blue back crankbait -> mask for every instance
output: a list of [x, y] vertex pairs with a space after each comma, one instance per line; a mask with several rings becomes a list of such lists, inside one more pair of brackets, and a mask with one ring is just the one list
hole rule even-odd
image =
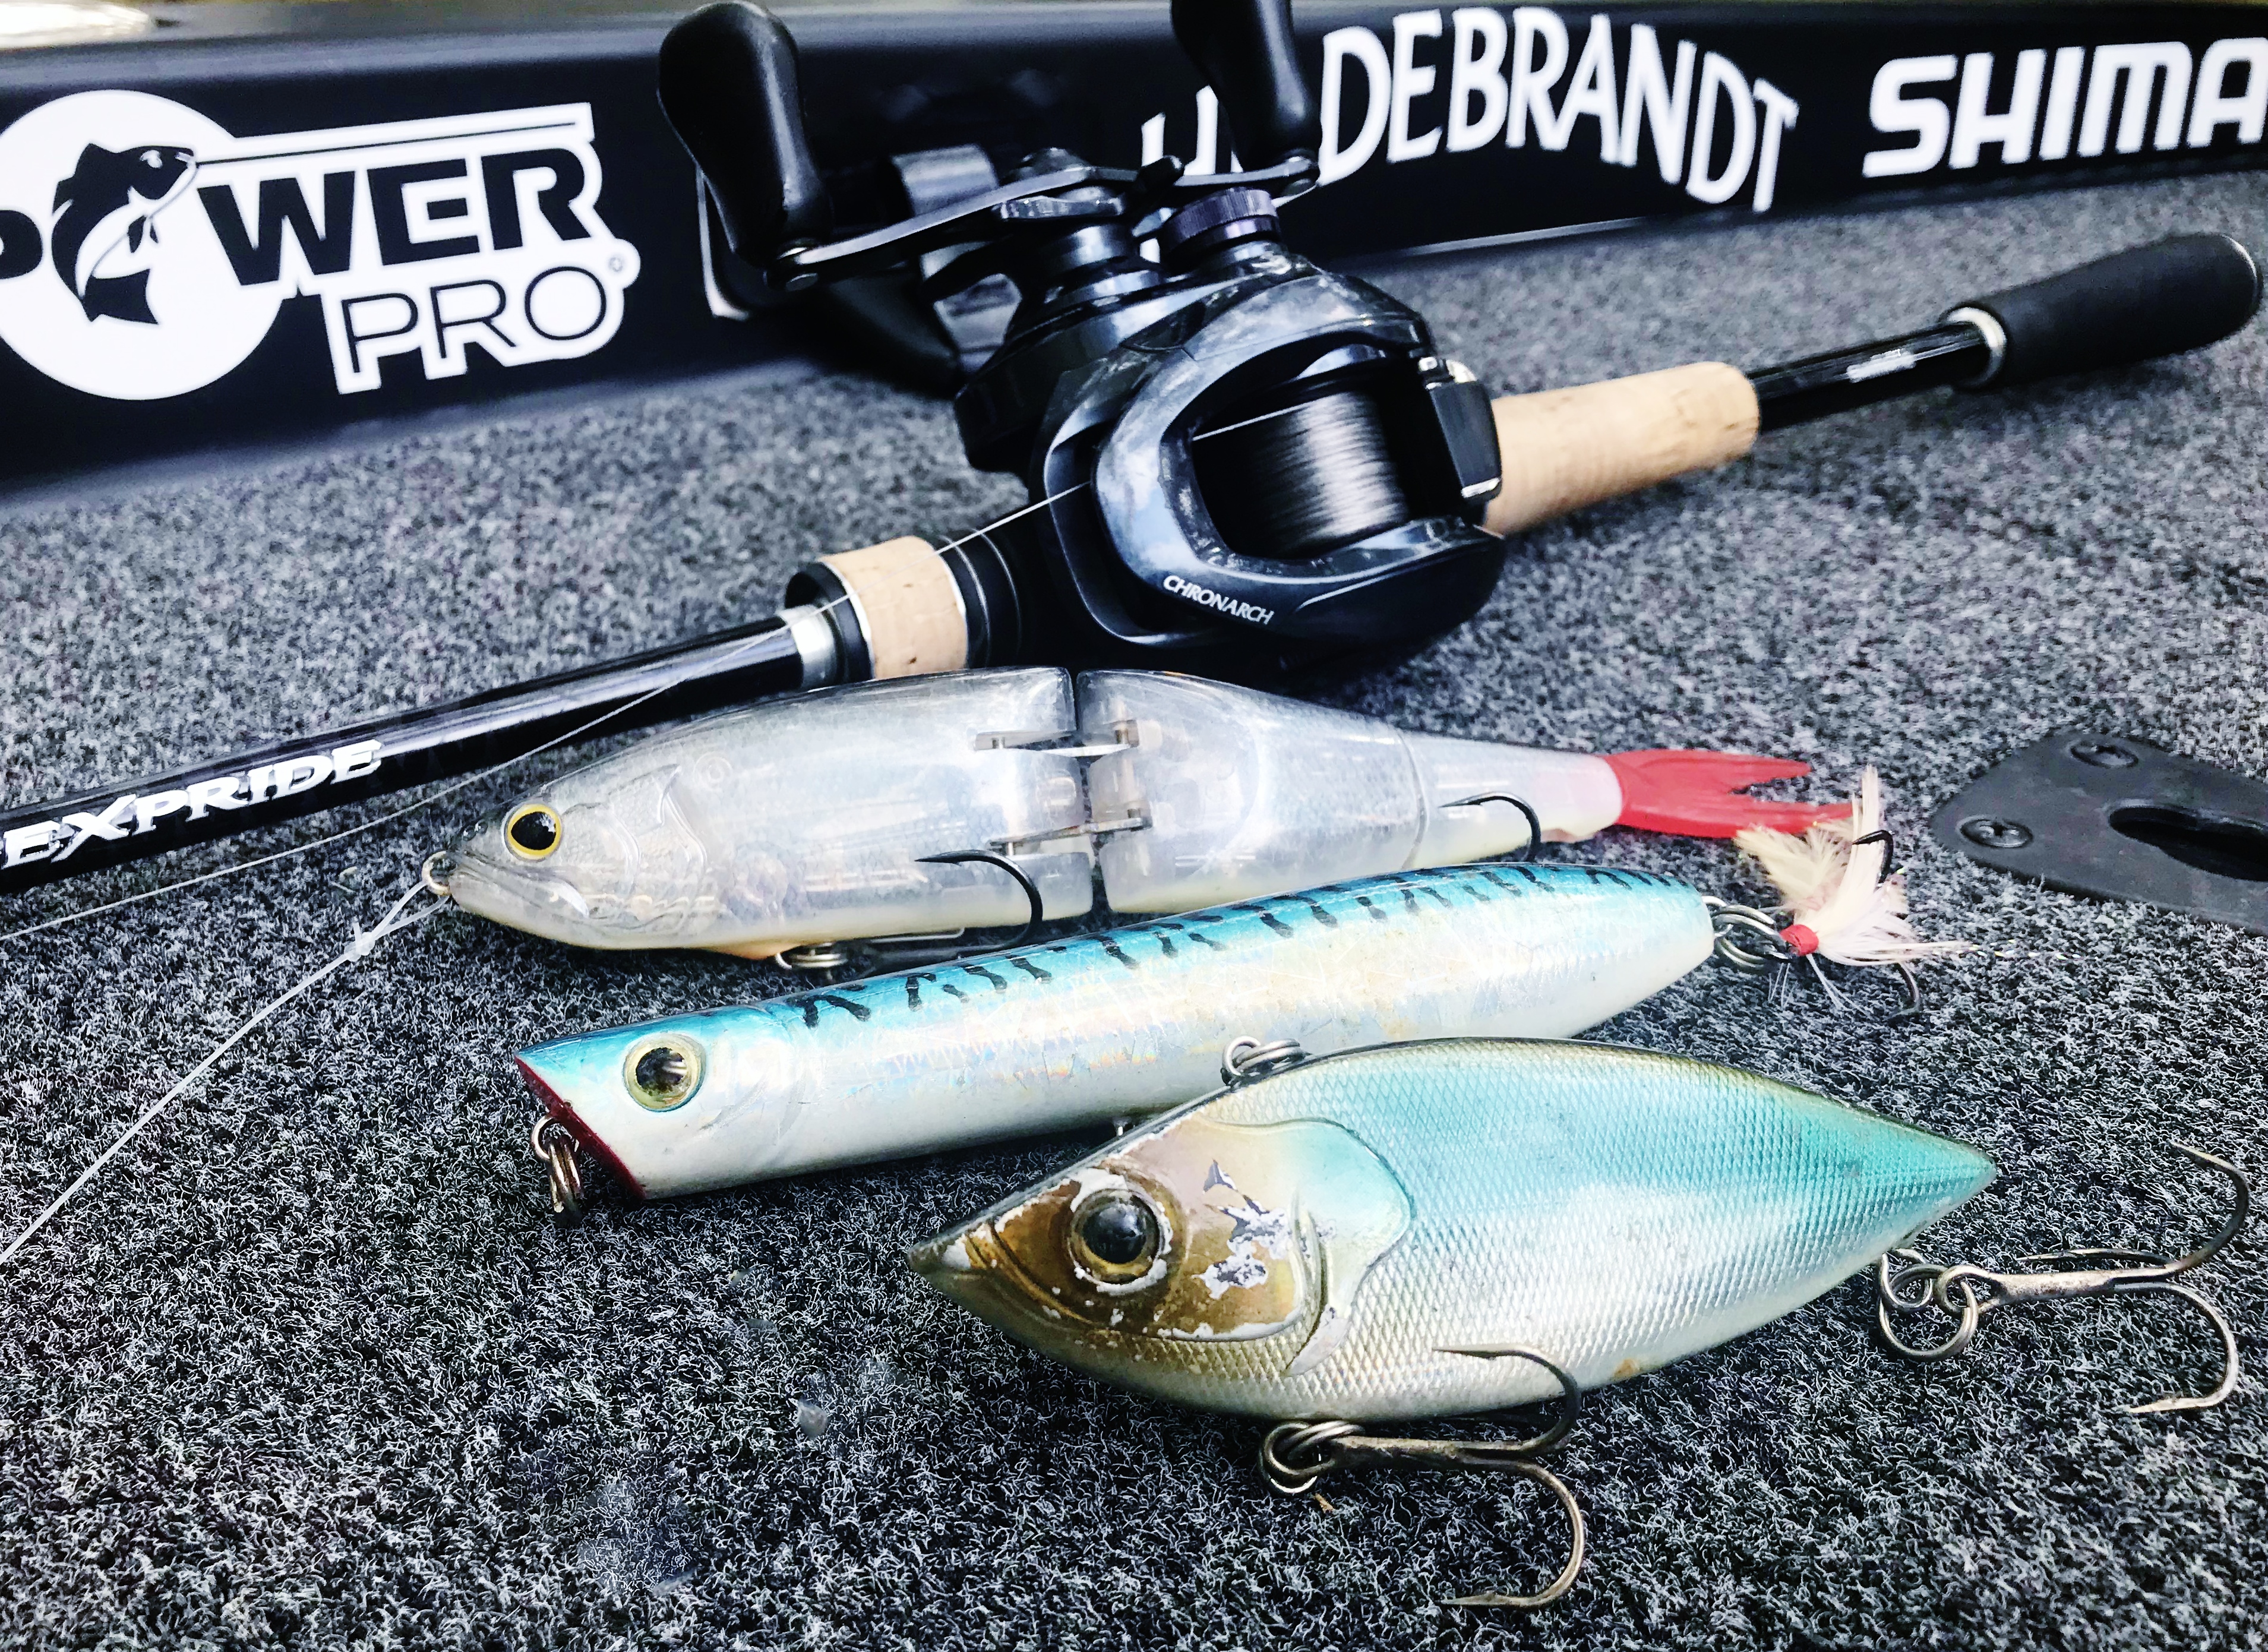
[[1400, 874], [1226, 906], [938, 967], [862, 979], [784, 998], [562, 1039], [522, 1052], [521, 1070], [551, 1117], [586, 1147], [642, 1197], [680, 1194], [818, 1169], [1097, 1124], [1179, 1105], [1218, 1085], [1223, 1046], [1247, 1033], [1322, 1052], [1447, 1035], [1564, 1038], [1648, 998], [1704, 962], [1716, 942], [1710, 904], [1693, 889], [1649, 872], [1584, 866], [1484, 865]]
[[1189, 1405], [1274, 1418], [1390, 1420], [1496, 1409], [1554, 1397], [1559, 1385], [1538, 1363], [1489, 1357], [1506, 1346], [1538, 1351], [1583, 1389], [1624, 1381], [1787, 1314], [1906, 1240], [1983, 1188], [1996, 1172], [1976, 1150], [1751, 1073], [1673, 1056], [1585, 1044], [1454, 1040], [1348, 1051], [1244, 1081], [1134, 1131], [913, 1252], [912, 1264], [939, 1289], [1032, 1347], [1119, 1384]]
[[[1262, 1471], [1279, 1491], [1302, 1495], [1333, 1469], [1364, 1459], [1511, 1471], [1554, 1493], [1575, 1533], [1571, 1559], [1538, 1593], [1468, 1595], [1454, 1604], [1539, 1606], [1571, 1587], [1583, 1561], [1582, 1518], [1572, 1492], [1532, 1457], [1567, 1432], [1580, 1390], [1628, 1379], [1754, 1329], [1807, 1302], [1972, 1197], [1996, 1172], [1975, 1150], [1757, 1075], [1675, 1057], [1595, 1045], [1460, 1040], [1351, 1051], [1256, 1076], [1129, 1134], [912, 1251], [911, 1265], [943, 1294], [1037, 1351], [1123, 1387], [1197, 1408], [1284, 1420], [1262, 1447]], [[1500, 1442], [1379, 1438], [1360, 1423], [1491, 1410], [1558, 1397], [1559, 1424], [1535, 1439]]]

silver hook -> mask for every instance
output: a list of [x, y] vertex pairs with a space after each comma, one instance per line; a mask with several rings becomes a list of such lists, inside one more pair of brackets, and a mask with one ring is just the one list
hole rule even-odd
[[1273, 1489], [1288, 1496], [1305, 1496], [1329, 1473], [1358, 1461], [1511, 1472], [1537, 1483], [1553, 1494], [1568, 1519], [1572, 1536], [1570, 1557], [1552, 1582], [1531, 1596], [1488, 1592], [1456, 1597], [1445, 1604], [1460, 1606], [1536, 1609], [1562, 1597], [1575, 1582], [1585, 1560], [1586, 1531], [1580, 1507], [1566, 1483], [1532, 1458], [1561, 1440], [1572, 1427], [1580, 1406], [1580, 1390], [1568, 1372], [1533, 1349], [1510, 1347], [1443, 1350], [1479, 1358], [1520, 1358], [1544, 1367], [1562, 1385], [1560, 1416], [1543, 1433], [1525, 1440], [1471, 1442], [1373, 1436], [1361, 1432], [1359, 1424], [1344, 1420], [1286, 1421], [1270, 1430], [1258, 1454], [1261, 1473]]
[[555, 1214], [571, 1218], [582, 1214], [584, 1191], [575, 1156], [575, 1139], [571, 1130], [558, 1119], [549, 1115], [538, 1115], [530, 1132], [530, 1144], [533, 1155], [546, 1165], [549, 1173], [550, 1198]]
[[[1984, 1315], [2007, 1305], [2097, 1295], [2169, 1294], [2191, 1304], [2210, 1322], [2220, 1339], [2224, 1363], [2220, 1381], [2205, 1396], [2170, 1396], [2124, 1408], [2132, 1414], [2207, 1410], [2220, 1404], [2233, 1392], [2242, 1372], [2234, 1330], [2218, 1307], [2191, 1287], [2171, 1280], [2212, 1259], [2235, 1239], [2249, 1214], [2250, 1187], [2242, 1170], [2220, 1158], [2177, 1143], [2175, 1148], [2196, 1162], [2221, 1172], [2234, 1186], [2234, 1206], [2228, 1219], [2197, 1250], [2171, 1261], [2148, 1253], [2091, 1247], [2019, 1258], [2021, 1265], [2043, 1266], [2044, 1272], [1996, 1273], [1971, 1265], [1935, 1265], [1911, 1249], [1888, 1253], [1877, 1267], [1878, 1324], [1891, 1348], [1907, 1359], [1927, 1362], [1955, 1357], [1970, 1346]], [[1911, 1312], [1932, 1306], [1956, 1318], [1956, 1325], [1942, 1344], [1911, 1346], [1896, 1336], [1889, 1318], [1893, 1310]]]
[[[1815, 981], [1833, 1006], [1840, 1009], [1845, 1000], [1828, 977], [1815, 953], [1800, 953], [1786, 940], [1781, 926], [1770, 913], [1705, 895], [1700, 898], [1710, 913], [1714, 940], [1712, 953], [1721, 962], [1742, 973], [1764, 974], [1776, 968], [1800, 963], [1808, 965]], [[1923, 1003], [1919, 978], [1910, 964], [1901, 962], [1893, 965], [1905, 991], [1906, 1005], [1889, 1019], [1902, 1021], [1919, 1013]], [[1888, 837], [1888, 833], [1868, 835], [1862, 842]]]

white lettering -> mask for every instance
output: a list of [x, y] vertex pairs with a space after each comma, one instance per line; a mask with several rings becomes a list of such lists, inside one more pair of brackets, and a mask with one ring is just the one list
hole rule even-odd
[[[2268, 122], [2268, 38], [2251, 37], [2219, 41], [2207, 49], [2198, 71], [2197, 93], [2189, 124], [2187, 142], [2190, 147], [2208, 147], [2220, 124], [2236, 124], [2238, 143], [2248, 144], [2260, 142]], [[2245, 90], [2231, 97], [2225, 92], [2229, 71], [2239, 64], [2246, 66]]]
[[2116, 148], [2119, 153], [2135, 153], [2142, 148], [2144, 128], [2154, 91], [2163, 76], [2163, 90], [2154, 145], [2161, 151], [2179, 144], [2192, 65], [2190, 51], [2178, 41], [2096, 48], [2077, 151], [2083, 158], [2103, 153], [2112, 103], [2125, 81]]
[[81, 813], [66, 814], [62, 823], [76, 831], [75, 838], [60, 852], [52, 858], [58, 862], [67, 859], [88, 841], [98, 838], [107, 841], [119, 840], [129, 835], [126, 822], [132, 815], [136, 799], [130, 794], [114, 800], [99, 816]]
[[1752, 207], [1758, 213], [1771, 209], [1774, 197], [1782, 133], [1796, 125], [1800, 107], [1769, 82], [1759, 77], [1754, 84], [1754, 94], [1764, 113], [1756, 163], [1756, 185]]
[[[1500, 70], [1506, 48], [1506, 28], [1500, 13], [1492, 8], [1463, 8], [1453, 12], [1454, 36], [1446, 147], [1452, 153], [1478, 149], [1494, 140], [1506, 117], [1508, 88]], [[1468, 119], [1470, 102], [1476, 94], [1482, 105], [1478, 119]]]
[[[1564, 23], [1552, 11], [1523, 5], [1513, 11], [1513, 66], [1509, 84], [1505, 144], [1509, 147], [1525, 147], [1531, 112], [1535, 117], [1539, 143], [1548, 149], [1565, 146], [1549, 142], [1554, 119], [1549, 95], [1566, 67], [1569, 41]], [[1544, 48], [1541, 63], [1535, 60], [1533, 48], [1539, 40]]]
[[342, 782], [361, 778], [375, 771], [380, 765], [379, 755], [383, 749], [381, 741], [372, 740], [353, 743], [336, 749], [331, 756], [333, 782]]
[[1870, 96], [1869, 116], [1874, 129], [1885, 135], [1915, 133], [1917, 141], [1908, 148], [1869, 151], [1862, 160], [1862, 174], [1867, 178], [1918, 174], [1934, 168], [1945, 155], [1951, 126], [1950, 114], [1942, 100], [1931, 97], [1905, 98], [1908, 88], [1952, 79], [1957, 66], [1955, 57], [1948, 55], [1894, 59], [1877, 70]]
[[[1330, 32], [1324, 39], [1321, 113], [1323, 147], [1319, 160], [1319, 184], [1328, 184], [1354, 173], [1366, 165], [1377, 151], [1387, 125], [1392, 71], [1384, 46], [1367, 28], [1351, 26]], [[1352, 143], [1341, 144], [1344, 74], [1350, 59], [1364, 71], [1365, 108], [1362, 123]]]
[[55, 839], [63, 829], [59, 822], [49, 821], [9, 830], [4, 835], [4, 867], [11, 868], [22, 864], [48, 859], [54, 854]]
[[2040, 160], [2059, 160], [2068, 156], [2075, 126], [2078, 97], [2087, 57], [2086, 48], [2072, 47], [2058, 49], [2037, 152]]
[[1680, 41], [1675, 48], [1674, 84], [1667, 78], [1654, 29], [1644, 25], [1633, 25], [1621, 122], [1620, 165], [1636, 166], [1641, 110], [1653, 143], [1663, 182], [1675, 185], [1683, 174], [1684, 146], [1697, 48], [1690, 42]]
[[1993, 63], [1992, 53], [1972, 53], [1964, 59], [1947, 165], [1953, 169], [1974, 168], [1978, 163], [1982, 145], [1999, 144], [2003, 165], [2022, 164], [2029, 159], [2046, 55], [2043, 49], [2030, 49], [2018, 53], [2009, 107], [2004, 114], [1988, 116], [1986, 109]]
[[1608, 17], [1595, 13], [1591, 18], [1587, 41], [1557, 114], [1547, 128], [1541, 110], [1538, 115], [1539, 139], [1547, 150], [1562, 151], [1568, 147], [1576, 120], [1593, 117], [1599, 122], [1602, 159], [1611, 160], [1621, 148], [1616, 128], [1617, 103], [1611, 31]]
[[225, 776], [215, 778], [193, 782], [188, 789], [189, 819], [193, 821], [203, 819], [210, 809], [232, 810], [244, 807], [247, 800], [236, 795], [244, 784], [242, 777]]
[[1175, 574], [1169, 574], [1162, 583], [1165, 591], [1234, 618], [1263, 624], [1270, 623], [1275, 616], [1274, 610], [1230, 598]]
[[[1705, 203], [1719, 204], [1731, 198], [1745, 181], [1755, 153], [1756, 122], [1750, 86], [1737, 67], [1718, 53], [1706, 54], [1702, 64], [1690, 164], [1688, 169], [1687, 193]], [[1729, 107], [1732, 120], [1730, 139], [1724, 172], [1712, 178], [1710, 174], [1717, 107], [1721, 100]]]
[[184, 790], [172, 790], [135, 799], [136, 836], [153, 830], [157, 819], [180, 812], [188, 807], [189, 794]]
[[320, 784], [331, 777], [332, 761], [325, 756], [307, 756], [295, 758], [277, 766], [274, 771], [277, 779], [275, 794], [278, 800], [302, 793]]
[[1189, 170], [1201, 175], [1213, 174], [1217, 170], [1236, 170], [1237, 163], [1232, 151], [1227, 168], [1219, 166], [1219, 99], [1213, 87], [1207, 85], [1200, 88], [1197, 95], [1197, 137]]
[[1391, 83], [1391, 114], [1387, 145], [1387, 159], [1389, 165], [1431, 156], [1439, 146], [1441, 135], [1438, 128], [1413, 136], [1409, 130], [1411, 100], [1432, 92], [1437, 76], [1434, 68], [1417, 65], [1414, 61], [1415, 44], [1418, 38], [1439, 38], [1443, 23], [1440, 11], [1399, 13], [1391, 20], [1395, 41]]

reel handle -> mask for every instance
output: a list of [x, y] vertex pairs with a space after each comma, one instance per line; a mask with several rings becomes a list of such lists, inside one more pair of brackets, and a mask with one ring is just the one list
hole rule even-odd
[[[658, 65], [659, 99], [666, 117], [707, 181], [735, 254], [755, 268], [766, 269], [782, 254], [826, 240], [832, 225], [831, 206], [811, 155], [804, 126], [797, 50], [789, 32], [771, 13], [747, 0], [718, 0], [673, 26], [660, 49]], [[811, 284], [791, 276], [785, 285]]]
[[2226, 337], [2250, 321], [2259, 307], [2262, 288], [2260, 269], [2242, 242], [2223, 233], [2191, 233], [2126, 250], [2036, 282], [1956, 306], [1944, 319], [1982, 311], [1999, 326], [2006, 340], [1988, 373], [1962, 388], [2005, 388], [2057, 375], [2127, 365], [2200, 348]]
[[1216, 92], [1244, 166], [1256, 171], [1273, 167], [1297, 156], [1313, 163], [1320, 151], [1320, 124], [1295, 55], [1289, 0], [1172, 0], [1171, 20], [1176, 40]]

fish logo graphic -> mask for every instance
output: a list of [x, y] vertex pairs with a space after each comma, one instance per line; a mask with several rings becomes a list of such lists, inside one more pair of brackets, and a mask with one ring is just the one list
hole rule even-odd
[[0, 348], [59, 383], [101, 398], [149, 402], [203, 389], [246, 365], [269, 344], [284, 306], [320, 324], [322, 347], [309, 353], [303, 322], [290, 349], [267, 351], [270, 383], [327, 362], [339, 394], [585, 357], [615, 337], [641, 264], [637, 248], [612, 232], [598, 210], [604, 173], [588, 103], [461, 113], [318, 130], [236, 135], [193, 107], [150, 93], [116, 89], [74, 92], [29, 109], [0, 129]]
[[107, 276], [99, 273], [122, 243], [129, 258], [158, 242], [157, 216], [185, 193], [196, 172], [196, 159], [188, 147], [155, 144], [117, 152], [90, 144], [81, 151], [75, 171], [57, 186], [53, 203], [56, 212], [50, 235], [50, 256], [57, 274], [77, 298], [89, 321], [104, 316], [155, 326], [147, 295], [148, 268], [121, 270]]

